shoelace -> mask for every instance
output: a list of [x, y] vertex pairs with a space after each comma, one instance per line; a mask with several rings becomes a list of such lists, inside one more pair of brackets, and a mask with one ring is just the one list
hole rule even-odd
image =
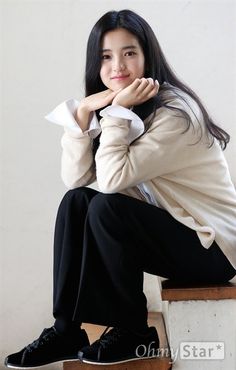
[[56, 332], [54, 328], [53, 327], [51, 328], [45, 328], [41, 334], [38, 339], [37, 339], [27, 346], [25, 347], [21, 360], [21, 364], [23, 367], [25, 360], [25, 356], [26, 358], [27, 353], [32, 352], [33, 349], [36, 349], [46, 343], [49, 339], [50, 338], [56, 335]]
[[98, 340], [100, 345], [104, 348], [105, 348], [111, 344], [115, 343], [116, 341], [126, 333], [128, 332], [123, 329], [119, 328], [115, 328], [111, 329], [107, 334], [107, 332], [110, 327], [107, 327], [103, 333], [102, 334], [99, 340]]
[[119, 328], [115, 328], [111, 329], [107, 334], [107, 332], [110, 327], [107, 327], [100, 337], [94, 344], [99, 344], [98, 352], [97, 357], [98, 361], [100, 360], [101, 354], [102, 349], [104, 349], [108, 347], [122, 337], [127, 331], [123, 329]]
[[30, 352], [32, 352], [32, 350], [37, 348], [41, 346], [47, 342], [50, 338], [56, 335], [56, 331], [52, 328], [45, 328], [41, 334], [38, 339], [34, 340], [32, 343], [25, 347], [25, 351]]

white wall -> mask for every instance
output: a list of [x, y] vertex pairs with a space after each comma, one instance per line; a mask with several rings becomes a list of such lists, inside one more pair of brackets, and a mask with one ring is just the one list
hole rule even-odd
[[[52, 280], [52, 247], [54, 223], [59, 201], [66, 190], [60, 179], [60, 141], [62, 129], [47, 122], [42, 118], [60, 102], [71, 97], [79, 98], [83, 93], [82, 82], [83, 78], [85, 49], [88, 34], [97, 19], [108, 10], [115, 9], [129, 8], [139, 13], [151, 24], [169, 61], [179, 76], [197, 92], [208, 107], [212, 115], [232, 136], [232, 141], [226, 154], [234, 182], [236, 182], [235, 158], [236, 154], [236, 114], [235, 110], [236, 96], [236, 77], [235, 73], [236, 57], [236, 8], [235, 1], [225, 0], [156, 0], [150, 1], [106, 0], [2, 0], [0, 4], [1, 8], [1, 67], [2, 65], [0, 100], [1, 115], [0, 148], [0, 240], [1, 244], [0, 257], [1, 278], [0, 287], [0, 359], [9, 353], [20, 349], [38, 336], [42, 329], [51, 325], [53, 321], [51, 314]], [[155, 276], [147, 286], [150, 293], [150, 303], [156, 307], [155, 287], [156, 281]]]

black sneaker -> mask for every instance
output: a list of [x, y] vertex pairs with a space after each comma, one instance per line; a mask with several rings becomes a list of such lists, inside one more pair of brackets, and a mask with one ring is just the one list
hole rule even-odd
[[108, 327], [99, 339], [92, 344], [81, 349], [78, 353], [79, 360], [85, 363], [92, 364], [107, 365], [142, 359], [153, 358], [157, 357], [159, 345], [159, 339], [155, 327], [151, 327], [147, 329], [147, 333], [143, 335], [132, 332], [124, 329], [114, 328], [107, 333]]
[[12, 368], [16, 368], [25, 369], [38, 367], [53, 363], [60, 361], [65, 361], [78, 359], [77, 354], [79, 349], [90, 344], [85, 330], [80, 329], [76, 335], [63, 335], [57, 332], [54, 326], [50, 328], [44, 329], [39, 338], [18, 352], [10, 355], [5, 359], [5, 366]]

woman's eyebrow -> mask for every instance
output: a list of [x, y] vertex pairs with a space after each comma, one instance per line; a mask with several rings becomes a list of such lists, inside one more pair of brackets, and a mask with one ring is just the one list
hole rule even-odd
[[[127, 45], [129, 46], [125, 46], [121, 48], [121, 50], [132, 49], [137, 49], [137, 46], [133, 45]], [[109, 52], [113, 50], [110, 49], [101, 49], [101, 52], [108, 52], [109, 50]]]

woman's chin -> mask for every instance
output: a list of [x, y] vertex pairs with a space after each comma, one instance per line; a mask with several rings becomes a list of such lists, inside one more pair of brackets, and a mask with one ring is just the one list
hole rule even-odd
[[110, 88], [113, 91], [117, 91], [121, 89], [121, 88], [123, 89], [129, 86], [132, 82], [133, 81], [126, 81], [116, 80], [118, 81], [114, 81], [114, 82]]

